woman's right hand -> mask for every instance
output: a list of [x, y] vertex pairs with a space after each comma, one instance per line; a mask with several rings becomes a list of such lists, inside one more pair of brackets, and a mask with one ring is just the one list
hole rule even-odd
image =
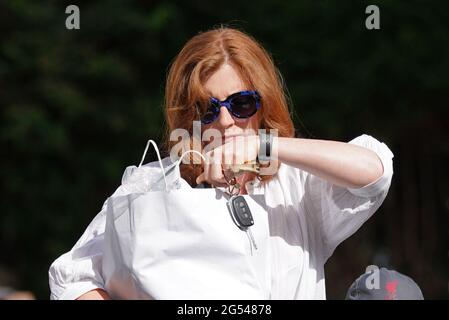
[[78, 297], [76, 300], [111, 300], [111, 299], [107, 292], [101, 289], [94, 289]]
[[238, 165], [242, 165], [248, 163], [256, 163], [258, 152], [259, 142], [259, 138], [256, 134], [252, 136], [244, 136], [236, 138], [230, 138], [226, 140], [224, 144], [218, 146], [205, 154], [204, 172], [199, 175], [196, 180], [196, 183], [199, 184], [205, 181], [213, 186], [222, 187], [228, 187], [228, 182], [225, 176], [224, 170], [229, 171], [228, 168]]

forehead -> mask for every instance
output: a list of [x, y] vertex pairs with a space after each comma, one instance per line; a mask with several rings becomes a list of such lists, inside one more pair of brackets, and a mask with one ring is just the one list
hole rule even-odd
[[212, 96], [217, 98], [223, 100], [230, 95], [236, 92], [242, 91], [247, 89], [244, 82], [236, 71], [232, 66], [228, 64], [223, 64], [217, 71], [211, 75], [207, 81], [205, 82], [204, 87], [208, 93]]

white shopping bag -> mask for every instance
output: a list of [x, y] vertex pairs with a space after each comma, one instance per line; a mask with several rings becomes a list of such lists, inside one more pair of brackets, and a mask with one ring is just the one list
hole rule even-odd
[[[266, 285], [269, 280], [264, 243], [264, 239], [268, 238], [268, 225], [266, 212], [252, 201], [248, 201], [258, 228], [254, 234], [259, 247], [257, 254], [253, 254], [247, 234], [235, 225], [226, 204], [229, 197], [222, 189], [195, 189], [179, 176], [179, 166], [181, 159], [165, 168], [158, 153], [160, 168], [158, 179], [153, 166], [151, 178], [146, 181], [143, 174], [139, 173], [140, 178], [136, 178], [141, 165], [128, 176], [124, 174], [124, 180], [128, 185], [128, 194], [111, 197], [107, 200], [107, 212], [103, 259], [103, 275], [108, 293], [115, 299], [268, 299]], [[148, 148], [147, 144], [142, 161]]]

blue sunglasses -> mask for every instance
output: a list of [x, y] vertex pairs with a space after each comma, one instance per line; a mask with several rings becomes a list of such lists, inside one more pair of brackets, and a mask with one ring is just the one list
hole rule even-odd
[[243, 91], [237, 92], [227, 97], [224, 101], [220, 101], [212, 96], [210, 99], [210, 103], [205, 113], [202, 115], [201, 120], [202, 124], [208, 124], [213, 122], [219, 117], [220, 111], [221, 106], [225, 106], [231, 114], [237, 118], [244, 119], [248, 118], [254, 115], [260, 107], [260, 102], [261, 98], [258, 92], [254, 90]]

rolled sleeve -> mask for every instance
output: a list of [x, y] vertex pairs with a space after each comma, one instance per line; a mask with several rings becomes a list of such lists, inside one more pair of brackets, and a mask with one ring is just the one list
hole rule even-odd
[[100, 289], [105, 290], [101, 285], [92, 281], [84, 281], [82, 282], [74, 283], [67, 287], [61, 294], [58, 298], [51, 299], [54, 300], [75, 300], [81, 296], [82, 295], [92, 290], [96, 289]]
[[367, 148], [375, 152], [381, 161], [383, 166], [383, 172], [382, 176], [375, 181], [367, 185], [360, 188], [347, 188], [353, 194], [360, 197], [368, 198], [376, 196], [384, 192], [388, 192], [391, 182], [393, 174], [393, 154], [385, 143], [380, 142], [371, 136], [364, 134], [350, 141], [349, 143]]
[[102, 275], [102, 269], [103, 245], [105, 222], [105, 210], [102, 210], [94, 219], [88, 227], [80, 239], [70, 251], [62, 255], [52, 263], [49, 269], [49, 284], [51, 293], [50, 300], [64, 300], [75, 299], [85, 293], [94, 289], [104, 289], [104, 283]]
[[[106, 223], [107, 199], [103, 204], [101, 210], [91, 222], [77, 242], [69, 252], [65, 253], [55, 260], [50, 267], [48, 273], [49, 277], [50, 295], [50, 300], [64, 300], [75, 299], [87, 292], [96, 289], [101, 289], [106, 291], [104, 280], [102, 273], [103, 267], [103, 253], [104, 235]], [[127, 194], [127, 189], [121, 184], [110, 197]]]
[[[51, 293], [50, 300], [72, 300], [76, 299], [85, 293], [94, 289], [104, 289], [103, 280], [101, 273], [102, 254], [90, 255], [86, 254], [83, 258], [79, 259], [73, 257], [73, 250], [85, 249], [83, 247], [75, 248], [74, 249], [58, 258], [51, 266], [49, 270], [49, 281]], [[97, 243], [94, 245], [100, 247], [101, 243]]]
[[391, 183], [393, 172], [393, 168], [392, 161], [393, 155], [389, 148], [383, 143], [368, 135], [362, 135], [351, 141], [349, 143], [365, 147], [376, 152], [382, 162], [384, 169], [383, 175], [375, 181], [367, 185], [360, 188], [347, 188], [333, 184], [312, 174], [307, 174], [305, 181], [305, 189], [304, 202], [307, 212], [309, 212], [321, 236], [324, 249], [324, 254], [326, 261], [330, 256], [338, 245], [357, 231], [377, 210], [381, 205], [386, 197]]

